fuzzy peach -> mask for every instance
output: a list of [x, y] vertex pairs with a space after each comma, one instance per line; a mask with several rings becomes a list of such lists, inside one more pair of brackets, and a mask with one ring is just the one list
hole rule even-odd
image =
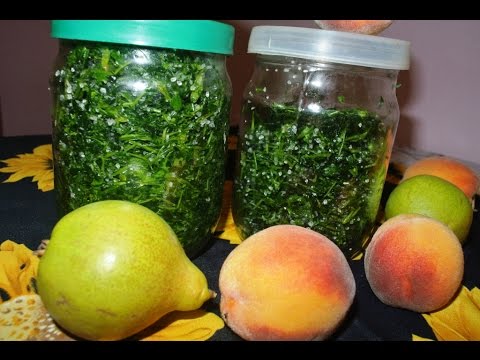
[[462, 280], [464, 269], [464, 261], [462, 248], [455, 234], [444, 224], [427, 216], [412, 214], [405, 214], [396, 216], [388, 220], [379, 227], [366, 250], [364, 264], [367, 281], [375, 295], [385, 304], [418, 312], [429, 312], [437, 310], [449, 302], [459, 288]]
[[433, 156], [418, 161], [409, 166], [405, 171], [402, 181], [417, 175], [433, 175], [444, 179], [455, 185], [463, 191], [468, 198], [472, 198], [478, 190], [480, 183], [480, 179], [472, 169], [460, 162], [449, 157]]
[[393, 20], [315, 20], [318, 26], [326, 30], [330, 30], [350, 32], [373, 35], [380, 33], [392, 24]]
[[227, 325], [242, 338], [249, 340], [322, 340], [331, 335], [344, 318], [353, 301], [356, 287], [354, 278], [346, 258], [337, 246], [326, 237], [312, 230], [294, 225], [276, 225], [263, 230], [249, 237], [230, 253], [223, 264], [220, 272], [219, 283], [221, 296], [220, 312]]

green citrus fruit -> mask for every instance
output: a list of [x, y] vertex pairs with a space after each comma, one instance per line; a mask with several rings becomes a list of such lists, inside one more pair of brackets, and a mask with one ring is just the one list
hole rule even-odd
[[397, 215], [413, 213], [428, 216], [442, 222], [451, 228], [462, 244], [467, 238], [473, 218], [473, 210], [470, 201], [462, 191], [457, 187], [444, 179], [431, 175], [417, 175], [402, 182], [393, 190], [388, 199], [385, 208], [385, 218], [389, 219]]

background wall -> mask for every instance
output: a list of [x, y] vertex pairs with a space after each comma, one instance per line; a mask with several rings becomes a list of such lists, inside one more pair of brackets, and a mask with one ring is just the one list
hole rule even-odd
[[50, 23], [46, 20], [0, 20], [0, 134], [4, 136], [47, 134], [51, 133], [50, 110], [51, 101], [48, 89], [48, 82], [54, 59], [58, 49], [57, 41], [50, 38]]
[[[400, 73], [399, 82], [403, 85], [397, 90], [400, 106], [401, 116], [395, 144], [401, 146], [407, 146], [426, 151], [436, 152], [480, 164], [480, 122], [477, 102], [480, 97], [480, 20], [465, 21], [445, 20], [397, 20], [380, 35], [405, 40], [411, 41], [411, 69]], [[58, 49], [57, 41], [49, 37], [50, 27], [48, 20], [0, 20], [0, 131], [0, 135], [6, 136], [51, 134], [50, 111], [51, 104], [48, 81], [53, 62]], [[233, 125], [238, 123], [242, 91], [253, 69], [254, 55], [246, 53], [251, 26], [264, 25], [276, 25], [316, 27], [314, 20], [224, 20], [236, 27], [235, 55], [228, 59], [228, 66], [234, 89], [234, 94], [231, 121]]]

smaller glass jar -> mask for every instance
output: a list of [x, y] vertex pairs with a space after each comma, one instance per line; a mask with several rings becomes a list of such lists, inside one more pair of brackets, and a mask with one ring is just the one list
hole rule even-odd
[[175, 232], [189, 257], [194, 257], [202, 250], [214, 229], [220, 215], [225, 169], [229, 123], [231, 84], [226, 68], [226, 56], [233, 53], [233, 26], [213, 21], [194, 20], [56, 20], [52, 22], [52, 36], [60, 39], [60, 49], [52, 80], [53, 100], [53, 145], [55, 188], [60, 216], [88, 203], [110, 199], [127, 200], [146, 206], [164, 218]]
[[253, 75], [245, 90], [239, 134], [238, 156], [234, 186], [233, 215], [240, 237], [245, 238], [269, 226], [280, 224], [293, 224], [310, 228], [323, 234], [335, 242], [347, 256], [354, 256], [365, 247], [371, 233], [378, 210], [399, 117], [399, 110], [396, 95], [398, 70], [409, 68], [409, 43], [405, 41], [341, 32], [291, 27], [260, 26], [253, 28], [250, 38], [248, 52], [258, 54]]

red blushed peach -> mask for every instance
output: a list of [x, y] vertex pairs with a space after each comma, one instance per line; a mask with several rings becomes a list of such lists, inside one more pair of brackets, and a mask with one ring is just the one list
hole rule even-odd
[[326, 30], [330, 30], [350, 32], [372, 35], [378, 34], [384, 30], [392, 24], [393, 20], [315, 20], [318, 26]]
[[403, 308], [418, 312], [430, 312], [441, 308], [451, 300], [461, 283], [464, 270], [464, 261], [462, 248], [455, 234], [444, 224], [436, 220], [422, 215], [407, 214], [393, 217], [381, 225], [375, 233], [365, 253], [365, 269], [366, 277], [374, 294], [384, 303], [391, 306]]
[[220, 272], [219, 283], [221, 296], [220, 309], [223, 318], [228, 326], [241, 337], [248, 340], [320, 340], [330, 336], [344, 318], [353, 301], [356, 287], [354, 278], [346, 258], [337, 246], [325, 236], [309, 229], [293, 225], [276, 225], [263, 230], [249, 237], [230, 253], [223, 264]]
[[418, 161], [408, 167], [405, 171], [402, 181], [417, 175], [433, 175], [444, 179], [455, 185], [463, 191], [468, 198], [472, 198], [475, 194], [479, 187], [480, 181], [475, 172], [467, 166], [456, 160], [447, 157], [433, 156]]

